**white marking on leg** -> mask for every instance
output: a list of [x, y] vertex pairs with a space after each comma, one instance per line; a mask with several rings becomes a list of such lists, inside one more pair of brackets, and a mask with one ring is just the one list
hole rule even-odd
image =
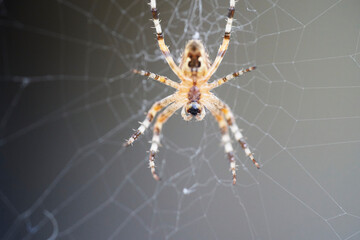
[[151, 146], [150, 151], [155, 152], [159, 151], [158, 150], [158, 144], [155, 142], [153, 142]]
[[233, 132], [234, 136], [237, 141], [241, 140], [243, 137], [243, 136], [241, 132], [236, 124], [234, 124], [230, 126], [231, 131]]
[[155, 165], [154, 161], [151, 161], [150, 159], [149, 164], [149, 168], [154, 168], [155, 166]]
[[234, 18], [228, 18], [225, 30], [226, 33], [230, 33], [232, 25], [233, 19]]
[[154, 135], [152, 139], [152, 143], [156, 143], [156, 144], [160, 145], [160, 136], [158, 135]]
[[143, 125], [141, 125], [138, 129], [141, 134], [144, 133], [145, 129], [145, 126]]
[[144, 122], [141, 123], [140, 121], [140, 125], [141, 124], [139, 128], [138, 129], [138, 130], [142, 135], [146, 129], [147, 129], [150, 124], [150, 121], [147, 119], [145, 119]]
[[146, 118], [142, 124], [145, 128], [148, 128], [149, 124], [150, 126], [150, 121], [147, 119]]
[[130, 137], [128, 141], [127, 140], [128, 144], [132, 144], [134, 142], [134, 138], [132, 137]]
[[238, 141], [242, 139], [243, 137], [243, 136], [240, 131], [237, 131], [234, 135], [236, 140]]
[[160, 135], [154, 134], [151, 143], [152, 141], [152, 144], [150, 150], [151, 151], [156, 152], [158, 151], [158, 147], [160, 144]]
[[153, 20], [154, 22], [154, 26], [155, 24], [156, 31], [158, 34], [162, 33], [162, 31], [159, 19], [155, 19]]
[[234, 133], [239, 130], [237, 125], [236, 124], [232, 124], [231, 126], [230, 124], [230, 128], [233, 133]]
[[230, 136], [228, 134], [224, 134], [222, 137], [222, 141], [224, 144], [228, 142], [230, 142]]
[[224, 144], [225, 152], [228, 153], [233, 151], [233, 147], [232, 147], [229, 134], [224, 134], [222, 137], [222, 143]]
[[235, 161], [234, 161], [230, 163], [230, 170], [232, 171], [236, 170], [236, 166]]
[[228, 153], [233, 151], [233, 148], [230, 142], [227, 142], [225, 145], [225, 152]]

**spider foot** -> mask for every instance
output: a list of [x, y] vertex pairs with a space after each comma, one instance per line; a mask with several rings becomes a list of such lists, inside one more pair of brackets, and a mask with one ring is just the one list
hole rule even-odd
[[139, 74], [140, 72], [140, 71], [136, 69], [132, 69], [132, 72], [135, 74]]
[[157, 174], [155, 170], [155, 163], [154, 163], [156, 152], [154, 151], [150, 151], [149, 158], [149, 167], [151, 170], [151, 174], [152, 172], [153, 178], [157, 181], [161, 181], [161, 179]]
[[161, 181], [161, 178], [155, 173], [153, 173], [153, 178], [157, 181]]
[[123, 147], [127, 147], [131, 145], [132, 145], [134, 140], [133, 141], [131, 137], [130, 139], [126, 140], [125, 139], [125, 143], [123, 143]]
[[249, 72], [256, 69], [256, 66], [251, 66], [253, 67], [250, 67], [244, 70], [244, 72]]
[[245, 143], [244, 139], [242, 139], [238, 140], [238, 141], [243, 149], [244, 149], [245, 153], [252, 161], [257, 168], [260, 169], [260, 165], [255, 159], [253, 155], [253, 154], [248, 147], [246, 141]]
[[236, 167], [232, 168], [229, 170], [231, 171], [233, 176], [232, 175], [233, 181], [233, 185], [237, 184], [236, 183]]
[[250, 158], [253, 162], [254, 164], [257, 168], [258, 169], [260, 169], [260, 164], [254, 159], [256, 158], [254, 158], [252, 153], [251, 152], [249, 156]]
[[237, 175], [233, 176], [233, 185], [237, 184], [236, 183], [236, 176]]
[[139, 130], [134, 130], [135, 132], [124, 144], [125, 148], [126, 147], [133, 144], [133, 143], [142, 133], [142, 131], [138, 129]]
[[236, 165], [234, 156], [230, 151], [228, 154], [228, 158], [230, 162], [230, 170], [233, 176], [233, 185], [237, 184], [236, 183], [236, 175], [237, 165]]

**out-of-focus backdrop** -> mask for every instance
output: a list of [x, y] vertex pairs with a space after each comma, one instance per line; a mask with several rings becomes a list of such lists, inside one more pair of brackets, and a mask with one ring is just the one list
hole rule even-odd
[[[0, 240], [30, 239], [88, 239], [176, 239], [349, 240], [360, 239], [360, 107], [360, 2], [356, 0], [279, 1], [237, 1], [229, 50], [213, 79], [255, 64], [257, 69], [215, 90], [216, 95], [230, 105], [240, 127], [262, 168], [258, 171], [234, 140], [238, 170], [238, 183], [233, 187], [217, 124], [209, 112], [202, 122], [185, 122], [178, 112], [164, 125], [162, 146], [155, 162], [162, 182], [153, 181], [147, 162], [152, 132], [151, 128], [131, 147], [124, 149], [122, 145], [138, 126], [153, 103], [174, 92], [169, 87], [131, 72], [133, 68], [148, 70], [179, 81], [167, 65], [158, 48], [147, 0], [40, 0], [0, 0]], [[187, 41], [193, 38], [203, 40], [211, 59], [215, 57], [223, 36], [229, 0], [157, 0], [166, 42], [177, 62]]]

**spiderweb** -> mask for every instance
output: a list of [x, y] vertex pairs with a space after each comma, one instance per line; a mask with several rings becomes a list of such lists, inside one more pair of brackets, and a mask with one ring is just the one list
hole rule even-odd
[[[156, 162], [161, 182], [152, 179], [147, 163], [151, 129], [131, 147], [126, 149], [121, 146], [154, 102], [172, 93], [171, 89], [157, 82], [131, 74], [131, 68], [148, 70], [177, 80], [165, 62], [157, 46], [147, 1], [92, 0], [0, 1], [0, 66], [1, 76], [0, 99], [0, 239], [7, 239], [293, 239], [332, 239], [351, 240], [360, 239], [359, 175], [360, 139], [360, 82], [360, 27], [359, 2], [355, 0], [287, 1], [255, 1], [241, 0], [237, 2], [230, 47], [214, 79], [245, 67], [256, 65], [257, 70], [216, 89], [215, 93], [231, 107], [238, 123], [262, 168], [258, 171], [234, 142], [238, 167], [238, 183], [233, 187], [218, 127], [210, 113], [202, 122], [185, 122], [177, 113], [164, 125], [162, 143]], [[224, 0], [194, 1], [157, 0], [166, 42], [177, 61], [187, 40], [197, 38], [203, 40], [213, 60], [223, 36], [229, 2]]]

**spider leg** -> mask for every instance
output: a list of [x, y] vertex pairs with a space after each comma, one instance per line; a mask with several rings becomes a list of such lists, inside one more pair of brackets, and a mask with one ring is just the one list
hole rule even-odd
[[128, 146], [132, 144], [140, 135], [144, 133], [146, 129], [147, 129], [157, 113], [162, 109], [171, 103], [175, 101], [176, 95], [174, 94], [154, 103], [148, 112], [146, 117], [137, 130], [124, 144], [124, 146]]
[[239, 142], [245, 153], [252, 161], [257, 168], [259, 169], [260, 167], [259, 163], [256, 161], [243, 136], [235, 121], [233, 114], [227, 104], [226, 104], [219, 99], [214, 95], [211, 96], [213, 102], [221, 111], [224, 115], [227, 122], [230, 127], [231, 130], [234, 135], [235, 139]]
[[229, 80], [233, 79], [234, 78], [244, 74], [245, 73], [249, 72], [255, 69], [256, 69], [255, 65], [254, 67], [246, 68], [248, 69], [238, 71], [228, 75], [222, 78], [216, 80], [210, 83], [209, 84], [209, 88], [210, 90], [216, 88], [220, 86]]
[[179, 89], [179, 83], [173, 81], [164, 76], [162, 76], [155, 74], [154, 73], [142, 70], [138, 70], [134, 69], [133, 72], [134, 73], [144, 76], [146, 76], [153, 79], [158, 81], [166, 85], [176, 89]]
[[205, 107], [203, 106], [201, 110], [200, 116], [199, 113], [196, 117], [196, 120], [199, 121], [203, 120], [203, 118], [204, 118], [206, 114]]
[[189, 121], [193, 118], [192, 117], [190, 114], [186, 114], [185, 106], [185, 104], [182, 108], [181, 114], [184, 120], [187, 121]]
[[164, 38], [164, 36], [161, 28], [160, 21], [158, 17], [158, 11], [156, 7], [156, 0], [151, 0], [150, 4], [151, 8], [152, 16], [157, 35], [157, 39], [159, 46], [159, 47], [165, 58], [170, 67], [177, 76], [182, 77], [184, 78], [183, 74], [181, 70], [176, 64], [173, 59], [168, 48], [165, 43]]
[[216, 57], [208, 72], [206, 78], [205, 76], [206, 81], [210, 76], [212, 76], [219, 66], [228, 48], [229, 43], [230, 39], [232, 23], [235, 10], [235, 0], [230, 0], [230, 5], [228, 13], [228, 17], [222, 44], [220, 46]]
[[224, 145], [226, 155], [227, 154], [230, 164], [230, 171], [232, 172], [233, 178], [233, 184], [237, 183], [236, 182], [236, 172], [237, 168], [233, 152], [233, 146], [232, 148], [230, 137], [228, 133], [228, 127], [227, 122], [226, 122], [222, 113], [217, 107], [210, 103], [205, 104], [205, 105], [209, 110], [217, 121], [221, 130], [222, 138], [222, 142]]
[[149, 155], [149, 166], [154, 179], [156, 180], [160, 180], [160, 177], [156, 174], [155, 167], [155, 162], [154, 164], [156, 152], [158, 152], [158, 147], [160, 144], [160, 135], [163, 124], [175, 113], [175, 111], [179, 109], [184, 103], [182, 102], [175, 102], [166, 108], [158, 117], [154, 127], [153, 134], [152, 142]]

